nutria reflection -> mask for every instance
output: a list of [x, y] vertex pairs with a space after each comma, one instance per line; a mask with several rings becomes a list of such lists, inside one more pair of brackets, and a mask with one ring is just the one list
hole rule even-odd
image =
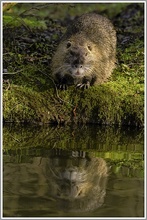
[[25, 163], [24, 161], [18, 162], [12, 160], [18, 158], [14, 156], [10, 156], [10, 161], [6, 160], [4, 167], [4, 183], [3, 187], [4, 195], [4, 216], [23, 216], [29, 216], [36, 215], [36, 210], [38, 210], [38, 215], [42, 217], [41, 210], [46, 210], [50, 216], [54, 211], [58, 216], [62, 213], [69, 213], [69, 215], [81, 215], [77, 213], [85, 213], [96, 209], [101, 206], [104, 202], [108, 172], [108, 168], [104, 159], [100, 158], [89, 157], [89, 154], [85, 152], [73, 151], [68, 151], [56, 149], [49, 151], [47, 151], [45, 155], [37, 157], [29, 157]]
[[106, 192], [106, 187], [108, 172], [108, 168], [106, 163], [104, 159], [100, 158], [81, 157], [59, 156], [54, 156], [53, 158], [49, 158], [47, 163], [45, 165], [44, 169], [44, 173], [46, 177], [48, 182], [51, 195], [56, 199], [58, 208], [64, 210], [68, 212], [75, 212], [90, 211], [102, 206]]

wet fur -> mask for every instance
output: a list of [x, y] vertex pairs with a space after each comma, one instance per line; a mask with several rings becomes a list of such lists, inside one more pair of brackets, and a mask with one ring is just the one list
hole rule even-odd
[[70, 25], [62, 39], [53, 57], [52, 62], [52, 75], [54, 79], [57, 84], [65, 84], [70, 85], [75, 84], [76, 86], [79, 84], [83, 84], [91, 86], [95, 84], [100, 84], [106, 81], [111, 76], [112, 72], [115, 67], [116, 55], [116, 33], [113, 26], [110, 21], [106, 18], [100, 15], [89, 13], [82, 16], [75, 20], [72, 25]]

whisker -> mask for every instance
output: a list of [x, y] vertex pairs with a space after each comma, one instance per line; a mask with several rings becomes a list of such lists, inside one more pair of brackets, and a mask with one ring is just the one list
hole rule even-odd
[[54, 71], [54, 74], [61, 72], [60, 73], [68, 72], [70, 69], [71, 68], [70, 65], [65, 65], [65, 64], [61, 66]]

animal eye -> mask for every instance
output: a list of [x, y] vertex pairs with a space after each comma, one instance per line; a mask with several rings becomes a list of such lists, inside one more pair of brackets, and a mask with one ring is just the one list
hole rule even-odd
[[68, 42], [67, 44], [67, 48], [69, 48], [71, 46], [71, 42]]
[[92, 51], [92, 47], [89, 45], [88, 44], [88, 48], [91, 52]]

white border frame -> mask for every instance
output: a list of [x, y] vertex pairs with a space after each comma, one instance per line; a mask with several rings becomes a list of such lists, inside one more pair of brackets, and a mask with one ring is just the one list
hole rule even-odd
[[[79, 0], [73, 1], [65, 1], [61, 0], [53, 1], [49, 0], [37, 1], [24, 1], [26, 0], [18, 1], [13, 0], [11, 1], [2, 1], [0, 0], [1, 2], [0, 8], [1, 14], [0, 18], [1, 32], [1, 65], [0, 63], [1, 68], [0, 83], [1, 83], [0, 90], [1, 97], [0, 102], [1, 117], [0, 124], [0, 128], [1, 134], [0, 132], [1, 154], [1, 184], [0, 182], [1, 190], [1, 219], [146, 219], [146, 131], [147, 133], [146, 126], [146, 24], [146, 1], [137, 1], [129, 0], [131, 1], [126, 0], [122, 1], [111, 1], [113, 0], [105, 1], [101, 0], [97, 1], [77, 1]], [[3, 207], [3, 188], [2, 184], [3, 176], [3, 159], [2, 155], [3, 155], [2, 149], [3, 143], [3, 137], [2, 133], [3, 129], [2, 117], [3, 107], [2, 102], [3, 104], [3, 91], [2, 87], [3, 73], [3, 47], [3, 21], [2, 23], [3, 14], [2, 7], [3, 3], [7, 3], [5, 2], [29, 3], [77, 3], [144, 3], [144, 43], [145, 43], [144, 47], [144, 51], [145, 71], [145, 86], [144, 84], [145, 90], [145, 96], [144, 101], [145, 105], [144, 110], [144, 123], [145, 127], [144, 132], [144, 149], [145, 161], [144, 165], [145, 169], [144, 184], [144, 196], [145, 194], [144, 201], [144, 217], [134, 218], [121, 218], [109, 217], [111, 218], [93, 217], [90, 218], [86, 217], [67, 217], [69, 218], [63, 217], [47, 217], [41, 218], [33, 217], [34, 218], [27, 217], [29, 218], [24, 217], [20, 218], [21, 217], [16, 218], [18, 217], [10, 218], [12, 217], [4, 217], [2, 216], [3, 212], [2, 213]]]

